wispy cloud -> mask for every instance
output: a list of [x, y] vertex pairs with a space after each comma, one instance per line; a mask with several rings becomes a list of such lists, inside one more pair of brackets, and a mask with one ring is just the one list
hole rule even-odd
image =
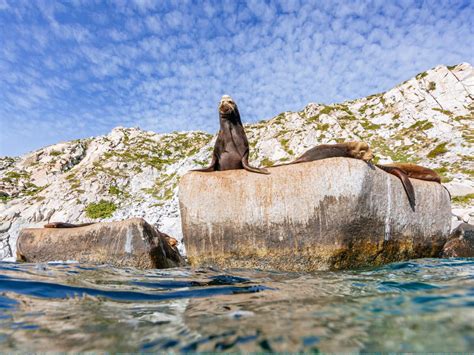
[[201, 129], [213, 132], [217, 129], [216, 104], [222, 94], [230, 94], [236, 99], [245, 122], [267, 118], [286, 110], [299, 110], [309, 102], [335, 102], [364, 96], [386, 90], [421, 71], [439, 64], [453, 64], [474, 59], [474, 5], [472, 1], [383, 2], [347, 1], [215, 1], [199, 4], [189, 1], [173, 3], [148, 0], [101, 2], [67, 2], [0, 0], [0, 155], [17, 154], [62, 140], [105, 133], [117, 125], [134, 126], [161, 131]]

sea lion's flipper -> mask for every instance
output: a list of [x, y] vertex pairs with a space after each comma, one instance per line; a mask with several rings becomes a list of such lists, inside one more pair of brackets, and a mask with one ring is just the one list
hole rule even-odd
[[398, 168], [393, 167], [389, 167], [381, 165], [377, 165], [378, 167], [387, 172], [393, 175], [398, 177], [400, 179], [405, 190], [411, 207], [413, 211], [415, 211], [416, 201], [414, 188], [407, 174], [402, 170]]
[[270, 174], [270, 173], [267, 169], [263, 168], [258, 168], [250, 166], [248, 162], [248, 153], [249, 152], [245, 153], [242, 159], [242, 164], [245, 170], [252, 172], [263, 174]]
[[211, 172], [216, 170], [217, 158], [215, 153], [213, 153], [212, 158], [212, 160], [209, 166], [205, 168], [197, 169], [193, 169], [190, 171], [205, 172]]
[[440, 183], [442, 187], [446, 190], [449, 196], [450, 201], [452, 197], [450, 192], [447, 187], [443, 185]]
[[199, 169], [193, 169], [190, 171], [203, 172], [210, 172], [215, 171], [215, 165], [213, 164], [205, 168]]
[[263, 168], [259, 168], [253, 167], [247, 164], [244, 164], [243, 162], [244, 169], [248, 171], [263, 174], [270, 174], [270, 173], [267, 169]]

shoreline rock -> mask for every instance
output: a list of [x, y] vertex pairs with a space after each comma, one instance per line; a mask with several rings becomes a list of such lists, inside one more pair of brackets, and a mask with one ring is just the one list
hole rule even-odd
[[21, 230], [17, 243], [17, 260], [28, 262], [44, 262], [60, 260], [73, 260], [84, 263], [107, 264], [119, 267], [134, 267], [143, 269], [156, 268], [170, 268], [184, 265], [184, 261], [176, 247], [175, 240], [167, 235], [159, 231], [141, 218], [133, 218], [123, 221], [104, 223], [97, 223], [83, 227], [71, 228], [29, 228]]
[[461, 223], [458, 227], [454, 229], [449, 239], [444, 246], [442, 251], [441, 257], [445, 258], [454, 257], [474, 257], [474, 225], [466, 223]]
[[226, 268], [242, 267], [291, 271], [305, 271], [354, 268], [376, 265], [413, 258], [438, 257], [450, 233], [451, 209], [448, 193], [442, 186], [436, 183], [412, 179], [417, 199], [416, 212], [411, 211], [406, 194], [399, 179], [378, 169], [374, 170], [362, 161], [343, 158], [332, 158], [321, 161], [271, 168], [271, 175], [264, 176], [240, 170], [206, 173], [192, 172], [182, 177], [179, 189], [179, 195], [183, 234], [188, 258], [192, 266], [215, 265]]

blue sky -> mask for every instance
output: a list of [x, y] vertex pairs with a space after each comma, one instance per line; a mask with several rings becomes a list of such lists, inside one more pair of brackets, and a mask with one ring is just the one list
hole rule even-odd
[[232, 0], [211, 2], [193, 1], [126, 0], [104, 1], [0, 0], [0, 155], [17, 155], [55, 142], [108, 133], [115, 126], [138, 126], [144, 129], [165, 132], [199, 129], [213, 133], [218, 129], [217, 104], [222, 94], [230, 94], [237, 101], [244, 123], [265, 119], [287, 110], [300, 110], [309, 102], [332, 103], [365, 96], [386, 90], [420, 72], [440, 64], [472, 63], [474, 54], [474, 1], [381, 1], [369, 2], [290, 0], [271, 2], [262, 0], [242, 2]]

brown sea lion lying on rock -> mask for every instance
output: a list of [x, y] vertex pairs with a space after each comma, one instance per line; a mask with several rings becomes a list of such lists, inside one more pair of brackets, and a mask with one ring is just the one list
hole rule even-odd
[[359, 159], [369, 162], [373, 158], [373, 154], [368, 144], [363, 142], [357, 142], [349, 142], [334, 144], [324, 144], [316, 146], [310, 149], [294, 161], [287, 163], [276, 165], [274, 167], [314, 161], [335, 157], [345, 157]]
[[[52, 222], [42, 226], [45, 228], [76, 228], [88, 226], [95, 224], [96, 224], [96, 222], [77, 224], [68, 223], [64, 222]], [[173, 247], [177, 246], [180, 243], [176, 239], [163, 233], [162, 233], [170, 246]]]
[[333, 157], [345, 157], [363, 160], [367, 162], [373, 159], [373, 153], [370, 148], [368, 144], [364, 142], [359, 142], [353, 141], [349, 142], [334, 144], [325, 144], [314, 147], [307, 151], [301, 156], [291, 163], [289, 164], [299, 163], [318, 160]]
[[204, 172], [219, 171], [239, 169], [244, 169], [248, 171], [257, 173], [268, 174], [267, 170], [250, 166], [248, 161], [249, 155], [249, 144], [242, 124], [238, 107], [230, 96], [224, 95], [221, 100], [219, 106], [220, 128], [213, 152], [211, 164], [206, 168], [192, 170]]
[[[374, 156], [372, 151], [367, 143], [363, 142], [347, 142], [336, 144], [327, 144], [319, 145], [310, 149], [294, 161], [289, 163], [274, 166], [288, 165], [313, 161], [334, 157], [344, 157], [360, 159], [370, 163]], [[409, 178], [411, 178], [440, 183], [442, 178], [434, 171], [430, 169], [413, 164], [407, 163], [394, 163], [390, 164], [376, 164], [377, 167], [399, 178], [407, 194], [410, 205], [414, 210], [416, 203], [415, 194], [413, 186]]]
[[75, 228], [87, 226], [94, 224], [95, 223], [89, 223], [75, 224], [63, 222], [52, 222], [42, 226], [45, 228]]
[[410, 163], [393, 163], [389, 164], [377, 164], [376, 166], [382, 169], [387, 172], [391, 173], [395, 170], [400, 170], [410, 178], [441, 183], [441, 178], [438, 173], [431, 169]]
[[400, 179], [405, 190], [407, 194], [411, 206], [414, 210], [416, 203], [414, 188], [409, 179], [410, 178], [439, 183], [441, 184], [441, 178], [435, 171], [428, 168], [413, 164], [409, 163], [392, 163], [390, 164], [376, 164], [377, 167], [387, 172], [396, 176]]

